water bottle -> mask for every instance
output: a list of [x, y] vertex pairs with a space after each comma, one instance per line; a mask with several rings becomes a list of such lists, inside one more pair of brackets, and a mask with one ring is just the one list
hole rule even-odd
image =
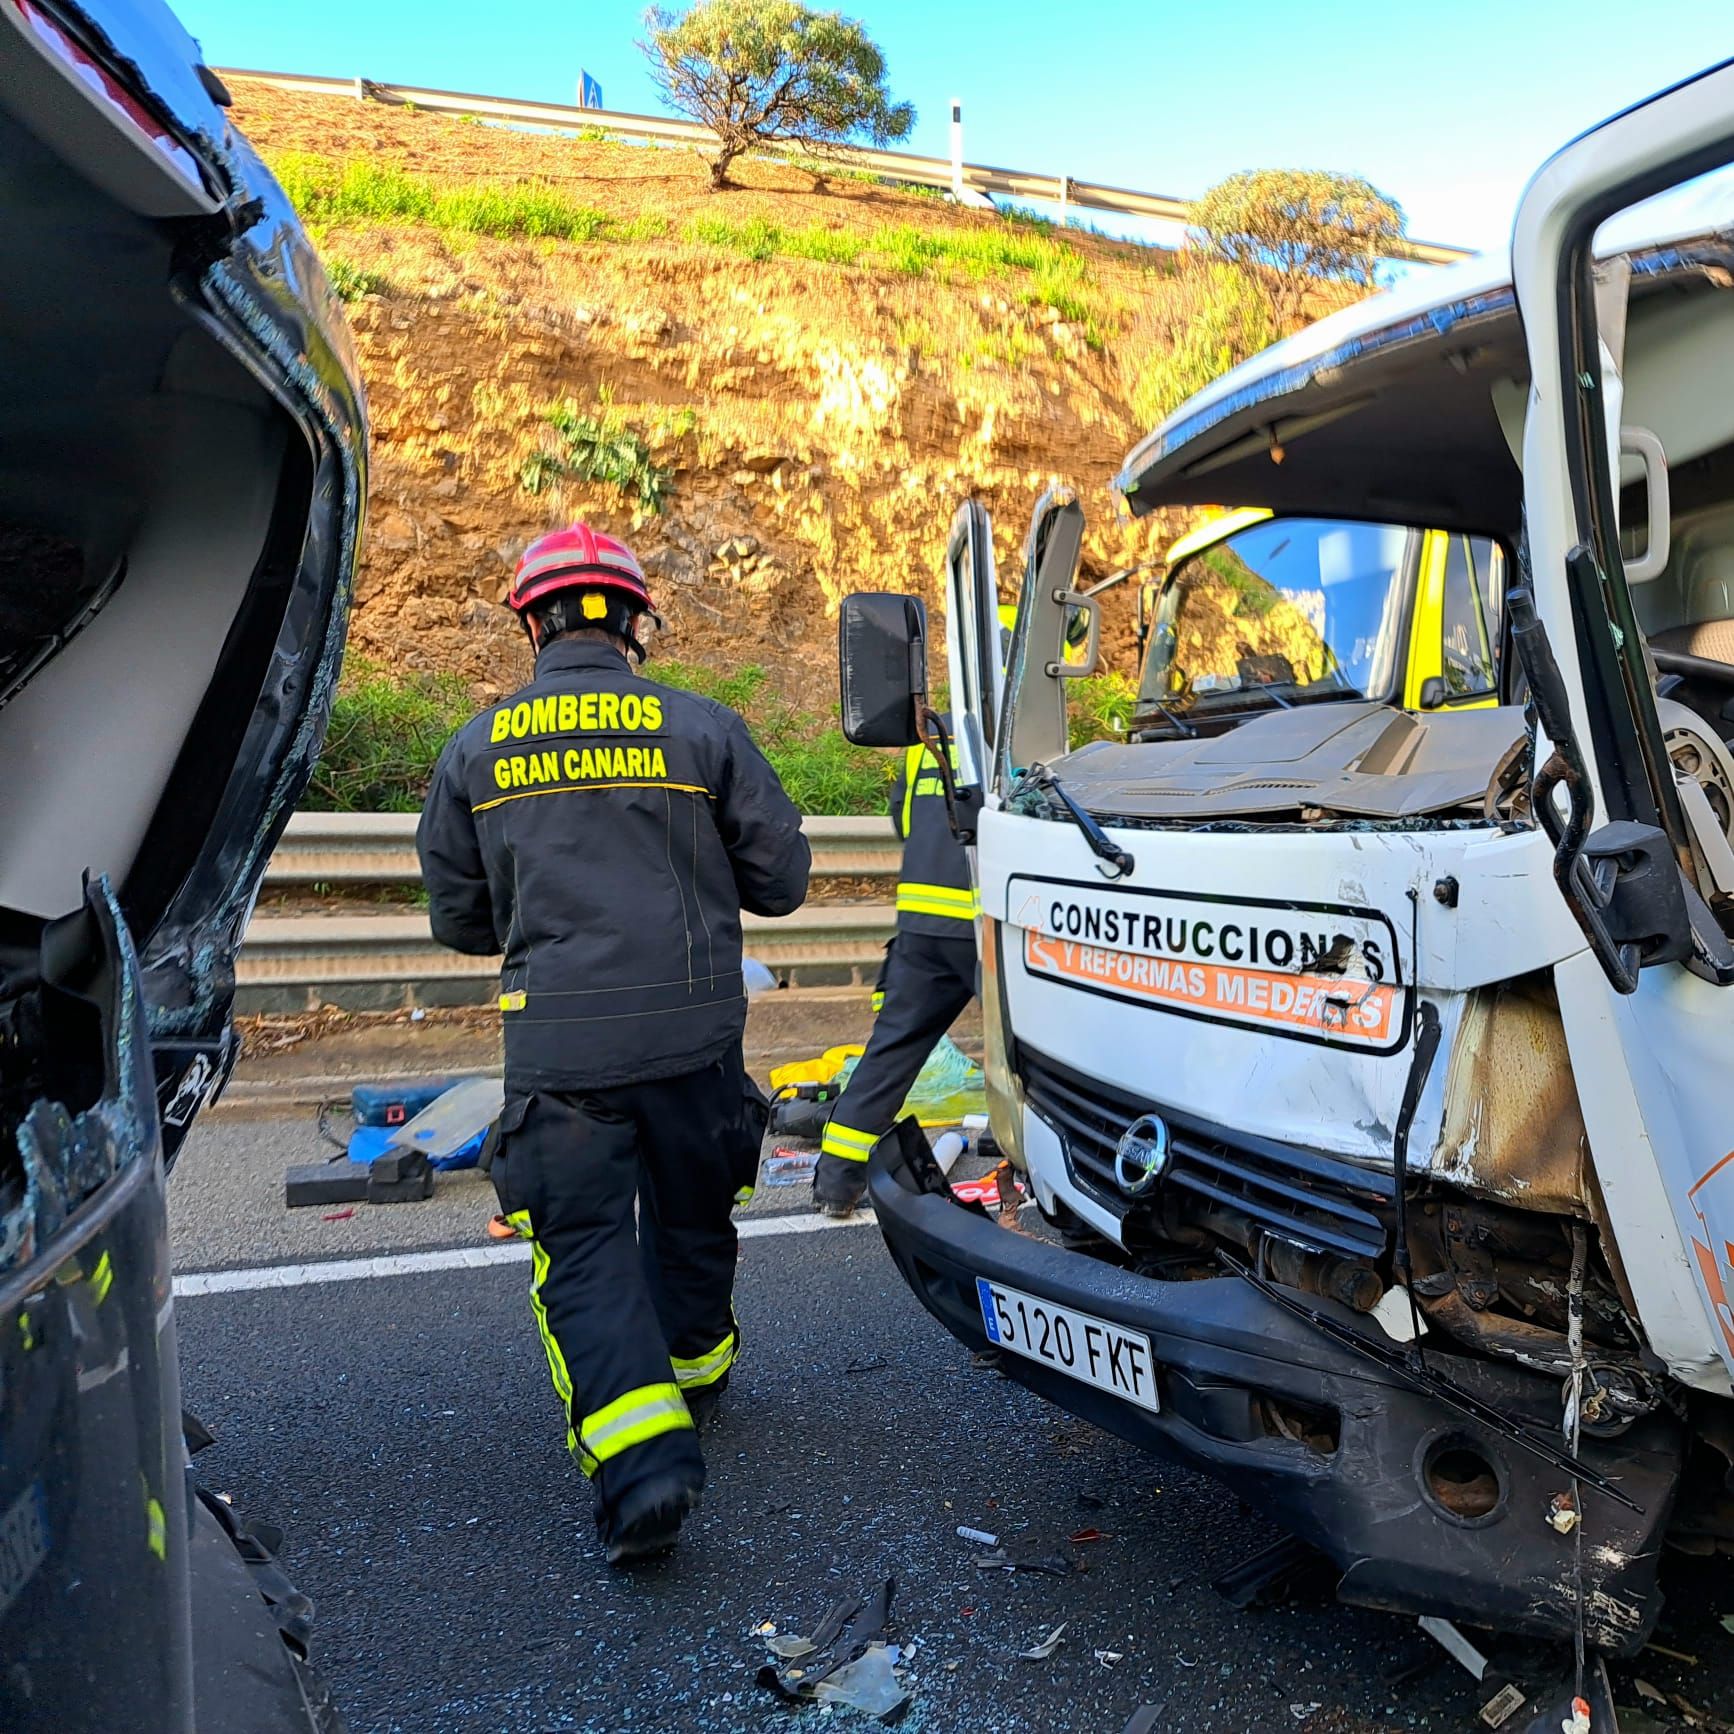
[[962, 1132], [949, 1130], [942, 1133], [933, 1145], [934, 1158], [941, 1172], [948, 1176], [952, 1168], [968, 1148], [968, 1141]]

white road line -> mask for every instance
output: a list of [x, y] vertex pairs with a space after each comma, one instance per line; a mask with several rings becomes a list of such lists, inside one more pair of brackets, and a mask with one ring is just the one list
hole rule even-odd
[[[187, 1273], [174, 1277], [173, 1292], [176, 1299], [221, 1293], [280, 1289], [422, 1273], [451, 1269], [474, 1269], [529, 1261], [528, 1243], [512, 1241], [471, 1248], [458, 1248], [274, 1266]], [[840, 1220], [815, 1213], [744, 1219], [736, 1224], [739, 1237], [746, 1239], [877, 1225], [871, 1211], [864, 1211]]]

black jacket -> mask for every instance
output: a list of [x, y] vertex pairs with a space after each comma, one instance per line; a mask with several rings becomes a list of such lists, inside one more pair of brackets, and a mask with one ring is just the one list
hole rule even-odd
[[512, 1090], [597, 1088], [682, 1074], [740, 1047], [745, 1019], [740, 912], [784, 916], [805, 898], [811, 856], [797, 813], [740, 717], [721, 704], [642, 678], [611, 646], [565, 639], [542, 651], [531, 684], [467, 724], [450, 740], [436, 768], [417, 836], [434, 937], [459, 952], [504, 955], [501, 984], [507, 1084]]
[[977, 906], [966, 851], [951, 829], [937, 763], [929, 749], [917, 744], [904, 751], [891, 787], [889, 805], [893, 826], [905, 842], [897, 894], [897, 929], [943, 937], [974, 937], [973, 920]]

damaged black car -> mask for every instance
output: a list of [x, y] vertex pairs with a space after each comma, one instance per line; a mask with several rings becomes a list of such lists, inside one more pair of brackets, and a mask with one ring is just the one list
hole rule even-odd
[[305, 1658], [308, 1606], [271, 1559], [270, 1538], [199, 1487], [190, 1452], [201, 1431], [180, 1405], [164, 1185], [180, 1142], [232, 1067], [234, 958], [268, 855], [311, 772], [338, 674], [365, 500], [366, 430], [362, 391], [341, 312], [288, 201], [227, 118], [228, 95], [172, 14], [155, 0], [14, 0], [0, 9], [0, 584], [0, 1726], [12, 1731], [329, 1728], [341, 1725]]

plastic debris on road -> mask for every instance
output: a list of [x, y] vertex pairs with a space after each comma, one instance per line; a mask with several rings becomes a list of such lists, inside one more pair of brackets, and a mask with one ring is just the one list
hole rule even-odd
[[958, 1525], [956, 1533], [961, 1539], [991, 1548], [997, 1547], [999, 1540], [997, 1535], [965, 1525]]
[[888, 1645], [884, 1637], [895, 1592], [895, 1577], [887, 1578], [869, 1598], [851, 1597], [835, 1605], [809, 1637], [780, 1634], [769, 1620], [754, 1630], [778, 1660], [764, 1664], [756, 1675], [757, 1683], [789, 1704], [843, 1705], [884, 1720], [897, 1715], [912, 1694], [895, 1669], [901, 1652]]
[[[981, 1067], [945, 1036], [932, 1051], [906, 1098], [898, 1117], [913, 1114], [925, 1128], [952, 1127], [986, 1115], [985, 1081]], [[863, 1049], [857, 1044], [828, 1049], [823, 1055], [774, 1068], [770, 1076], [773, 1090], [789, 1084], [833, 1082], [846, 1086]]]
[[504, 1081], [494, 1078], [474, 1078], [455, 1085], [409, 1121], [393, 1130], [389, 1143], [393, 1146], [420, 1151], [432, 1164], [442, 1164], [481, 1139], [504, 1109]]
[[943, 1175], [948, 1175], [957, 1162], [966, 1152], [969, 1146], [965, 1135], [955, 1130], [946, 1130], [934, 1141], [932, 1146], [935, 1163]]
[[[999, 1170], [995, 1169], [987, 1175], [975, 1180], [965, 1180], [952, 1183], [952, 1194], [961, 1201], [979, 1203], [985, 1208], [997, 1207], [1002, 1204]], [[1024, 1190], [1019, 1182], [1014, 1188], [1020, 1200]]]
[[819, 1158], [819, 1152], [801, 1152], [777, 1147], [772, 1155], [764, 1159], [761, 1165], [760, 1181], [766, 1187], [785, 1187], [809, 1184], [812, 1180]]
[[815, 1687], [815, 1698], [822, 1704], [840, 1704], [883, 1719], [902, 1706], [910, 1697], [910, 1691], [897, 1676], [887, 1646], [872, 1643], [856, 1660], [844, 1664], [820, 1680]]
[[1111, 1668], [1117, 1665], [1125, 1659], [1124, 1653], [1104, 1648], [1098, 1648], [1094, 1653], [1096, 1661], [1105, 1668]]
[[1062, 1622], [1044, 1638], [1028, 1649], [1018, 1652], [1018, 1659], [1029, 1661], [1043, 1661], [1051, 1658], [1060, 1645], [1069, 1622]]
[[[975, 1563], [979, 1569], [1034, 1573], [1067, 1578], [1083, 1568], [1076, 1560], [1058, 1552], [1041, 1551], [1045, 1544], [1039, 1538], [1031, 1537], [1011, 1540], [1000, 1546], [997, 1537], [991, 1539], [991, 1551], [975, 1555]], [[990, 1545], [990, 1539], [984, 1533], [960, 1527], [957, 1534], [985, 1546]]]

